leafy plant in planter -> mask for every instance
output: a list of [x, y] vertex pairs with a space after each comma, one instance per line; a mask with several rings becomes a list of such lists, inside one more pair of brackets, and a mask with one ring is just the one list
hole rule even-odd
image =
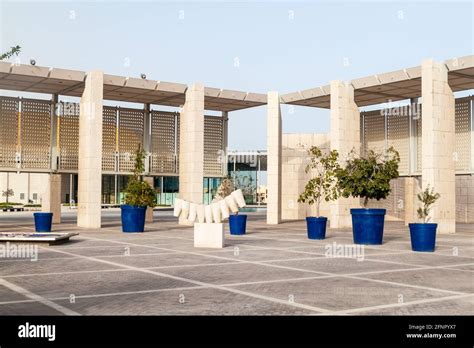
[[[246, 233], [246, 227], [247, 215], [243, 214], [239, 215], [237, 206], [234, 204], [235, 208], [233, 212], [234, 214], [229, 216], [229, 230], [232, 235], [241, 235]], [[221, 183], [218, 189], [214, 198], [213, 203], [227, 198], [233, 200], [232, 198], [228, 198], [235, 189], [233, 181], [230, 177], [225, 177], [227, 178], [222, 179]]]
[[416, 196], [422, 205], [422, 206], [417, 209], [417, 214], [422, 223], [410, 223], [409, 225], [412, 249], [414, 251], [426, 251], [431, 252], [435, 250], [437, 223], [429, 223], [430, 217], [430, 212], [434, 203], [440, 198], [440, 194], [435, 192], [434, 189], [428, 186], [425, 190]]
[[153, 188], [146, 182], [142, 181], [142, 176], [145, 166], [144, 167], [145, 151], [139, 146], [136, 152], [134, 171], [130, 177], [125, 192], [124, 205], [121, 206], [122, 218], [122, 226], [123, 232], [144, 232], [145, 216], [147, 207], [154, 207], [156, 203], [156, 194]]
[[320, 206], [323, 201], [329, 202], [338, 198], [339, 192], [337, 184], [336, 172], [339, 168], [338, 159], [339, 155], [336, 149], [329, 152], [325, 153], [318, 147], [314, 146], [307, 150], [310, 157], [310, 163], [306, 166], [305, 171], [307, 174], [311, 174], [311, 178], [306, 184], [304, 192], [301, 193], [298, 199], [299, 203], [307, 203], [310, 205], [316, 205], [316, 217], [311, 216], [306, 217], [308, 238], [313, 239], [324, 239], [326, 231], [327, 217], [320, 217]]
[[385, 209], [368, 209], [367, 206], [370, 198], [378, 200], [387, 198], [391, 191], [390, 181], [400, 176], [398, 170], [400, 159], [399, 153], [391, 146], [384, 155], [377, 153], [372, 150], [368, 151], [366, 156], [357, 156], [353, 149], [349, 154], [348, 159], [345, 165], [336, 170], [336, 175], [341, 195], [346, 198], [351, 197], [363, 199], [363, 209], [351, 209], [353, 227], [354, 241], [357, 244], [382, 244]]

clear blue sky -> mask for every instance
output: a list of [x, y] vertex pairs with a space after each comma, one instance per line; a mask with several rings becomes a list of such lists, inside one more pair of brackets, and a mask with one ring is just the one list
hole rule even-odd
[[[203, 1], [186, 2], [150, 1], [90, 2], [86, 1], [52, 2], [37, 1], [33, 2], [0, 0], [0, 44], [2, 51], [16, 44], [22, 45], [21, 61], [27, 63], [33, 56], [40, 65], [84, 70], [101, 69], [108, 73], [138, 77], [142, 71], [151, 79], [184, 83], [202, 82], [207, 86], [265, 93], [270, 90], [286, 93], [327, 84], [334, 79], [349, 80], [355, 78], [417, 65], [425, 58], [444, 59], [473, 54], [474, 11], [472, 1], [427, 1], [419, 2], [397, 1], [317, 1], [262, 1], [255, 3], [244, 1], [229, 2]], [[249, 150], [266, 149], [266, 108], [261, 107], [230, 113], [229, 144], [230, 149]], [[296, 107], [293, 112], [284, 106], [283, 132], [327, 132], [329, 128], [329, 111]]]

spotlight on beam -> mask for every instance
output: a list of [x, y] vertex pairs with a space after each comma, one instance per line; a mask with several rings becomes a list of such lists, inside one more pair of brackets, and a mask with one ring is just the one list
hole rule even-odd
[[35, 59], [30, 59], [30, 64], [34, 66], [36, 65], [36, 63]]
[[145, 79], [147, 78], [146, 75], [147, 74], [141, 73], [141, 75], [140, 75], [142, 79], [146, 80]]

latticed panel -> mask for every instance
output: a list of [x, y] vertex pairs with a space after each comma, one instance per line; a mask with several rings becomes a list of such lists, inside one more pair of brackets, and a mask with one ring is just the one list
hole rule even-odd
[[[398, 219], [404, 219], [405, 205], [405, 178], [399, 177], [401, 178], [393, 179], [390, 183], [391, 191], [386, 199], [376, 200], [370, 200], [367, 207], [373, 208], [386, 209], [386, 214], [390, 216], [394, 217]], [[363, 198], [359, 201], [363, 204]]]
[[7, 168], [12, 168], [16, 166], [16, 157], [18, 138], [18, 122], [19, 102], [19, 98], [0, 97], [0, 167]]
[[115, 166], [115, 162], [117, 131], [117, 108], [115, 107], [103, 106], [103, 124], [102, 147], [102, 170], [112, 172], [116, 170]]
[[403, 175], [404, 174], [408, 174], [409, 170], [409, 144], [410, 140], [409, 131], [409, 115], [387, 115], [387, 133], [388, 147], [392, 146], [399, 152], [400, 156], [399, 173]]
[[384, 153], [385, 149], [385, 118], [383, 114], [381, 114], [381, 110], [376, 110], [363, 113], [364, 117], [364, 152], [367, 152], [368, 150], [372, 150], [378, 153]]
[[454, 160], [455, 159], [456, 170], [465, 172], [470, 170], [471, 150], [471, 98], [462, 98], [455, 101], [455, 141], [456, 147]]
[[204, 174], [207, 176], [223, 176], [223, 164], [222, 162], [224, 146], [224, 126], [222, 118], [213, 116], [205, 116], [204, 123]]
[[80, 103], [73, 103], [61, 102], [59, 105], [59, 152], [60, 156], [59, 165], [59, 170], [71, 170], [76, 171], [78, 167], [79, 131], [79, 127]]
[[50, 152], [51, 144], [50, 140], [51, 130], [51, 101], [31, 100], [24, 99], [21, 103], [21, 142], [22, 164], [22, 168], [33, 169], [50, 169]]
[[176, 128], [177, 126], [176, 135], [177, 138], [176, 143], [176, 172], [179, 173], [179, 162], [180, 144], [180, 116], [178, 113], [176, 120]]
[[118, 134], [119, 162], [119, 170], [122, 172], [132, 172], [134, 168], [135, 153], [139, 145], [143, 146], [144, 124], [144, 111], [136, 109], [119, 109], [119, 130]]
[[156, 111], [152, 111], [151, 116], [151, 172], [156, 174], [169, 173], [176, 173], [175, 159], [177, 151], [177, 142], [176, 135], [177, 131], [176, 122], [176, 114]]

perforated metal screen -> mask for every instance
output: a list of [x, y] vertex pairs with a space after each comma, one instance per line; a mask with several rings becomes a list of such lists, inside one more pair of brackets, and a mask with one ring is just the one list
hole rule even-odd
[[38, 100], [26, 99], [22, 99], [21, 106], [21, 152], [22, 168], [27, 169], [50, 169], [51, 132], [51, 102]]
[[177, 145], [179, 143], [179, 139], [177, 139], [178, 131], [178, 114], [158, 111], [152, 111], [151, 116], [151, 173], [177, 173], [177, 156], [178, 152]]
[[404, 174], [409, 174], [409, 159], [410, 161], [409, 146], [410, 137], [409, 130], [409, 123], [410, 119], [409, 115], [405, 114], [401, 114], [397, 115], [387, 115], [387, 145], [388, 147], [392, 146], [399, 152], [400, 156], [399, 173]]
[[106, 172], [116, 172], [116, 156], [117, 124], [117, 108], [115, 107], [103, 106], [103, 118], [102, 153], [102, 170]]
[[126, 109], [120, 108], [119, 113], [118, 147], [119, 153], [119, 170], [122, 172], [132, 172], [134, 168], [135, 153], [139, 146], [143, 146], [144, 124], [144, 110], [134, 109]]
[[69, 103], [61, 102], [59, 105], [59, 130], [58, 134], [59, 138], [59, 155], [60, 153], [59, 168], [62, 171], [76, 171], [78, 168], [78, 152], [79, 130], [80, 103]]
[[0, 97], [0, 167], [7, 168], [16, 168], [16, 158], [18, 139], [18, 125], [19, 103], [19, 98]]
[[456, 170], [462, 172], [469, 172], [471, 165], [471, 98], [461, 98], [456, 100], [455, 105], [455, 115], [456, 151], [454, 157], [456, 164]]
[[224, 143], [224, 121], [222, 117], [209, 116], [205, 116], [204, 121], [204, 176], [223, 176], [223, 171]]
[[371, 111], [362, 113], [364, 129], [363, 137], [364, 141], [364, 147], [363, 147], [365, 154], [368, 150], [372, 150], [378, 153], [383, 153], [385, 150], [385, 139], [386, 135], [385, 126], [385, 118], [379, 109], [374, 111]]

